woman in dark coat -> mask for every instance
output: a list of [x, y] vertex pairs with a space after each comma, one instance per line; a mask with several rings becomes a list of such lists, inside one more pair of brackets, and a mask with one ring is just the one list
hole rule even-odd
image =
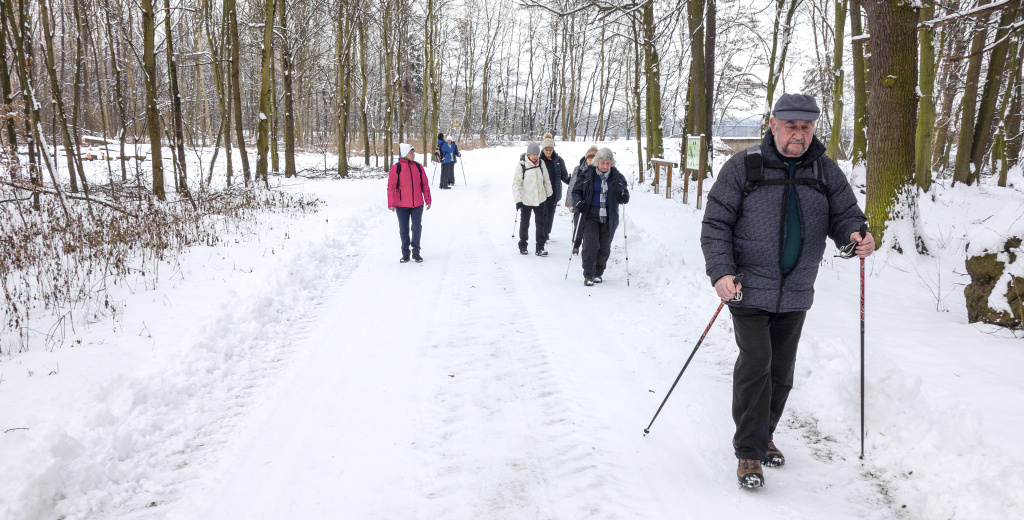
[[573, 188], [573, 205], [580, 214], [580, 224], [583, 228], [583, 240], [582, 259], [584, 274], [584, 284], [590, 286], [603, 281], [603, 276], [611, 250], [611, 243], [619, 221], [618, 206], [629, 202], [629, 193], [626, 179], [615, 167], [614, 153], [608, 148], [602, 148], [597, 152], [591, 165], [581, 173], [582, 177]]

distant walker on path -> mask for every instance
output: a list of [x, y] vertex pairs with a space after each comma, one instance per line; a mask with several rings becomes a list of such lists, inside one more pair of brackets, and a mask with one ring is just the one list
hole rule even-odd
[[400, 143], [401, 158], [390, 168], [387, 188], [388, 208], [398, 216], [402, 255], [400, 262], [405, 263], [412, 259], [419, 263], [423, 261], [420, 252], [421, 223], [424, 206], [429, 210], [431, 206], [431, 197], [428, 179], [422, 165], [415, 161], [415, 149], [411, 144]]

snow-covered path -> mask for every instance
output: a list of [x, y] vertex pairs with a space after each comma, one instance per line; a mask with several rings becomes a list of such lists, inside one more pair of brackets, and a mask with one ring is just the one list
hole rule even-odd
[[790, 466], [768, 474], [768, 488], [752, 494], [734, 486], [727, 367], [696, 363], [647, 439], [641, 435], [679, 365], [663, 367], [649, 352], [671, 350], [667, 363], [681, 363], [691, 347], [672, 341], [677, 333], [688, 339], [701, 331], [665, 332], [677, 311], [647, 291], [627, 288], [621, 230], [604, 285], [583, 287], [578, 258], [564, 281], [570, 231], [568, 214], [559, 215], [547, 258], [519, 255], [510, 232], [514, 215], [504, 168], [491, 174], [471, 169], [472, 185], [434, 193], [435, 205], [424, 216], [423, 264], [399, 264], [396, 227], [390, 214], [359, 243], [360, 263], [320, 308], [320, 319], [303, 340], [301, 363], [265, 404], [265, 412], [249, 420], [208, 484], [195, 487], [170, 508], [175, 518], [727, 518], [748, 514], [771, 518], [838, 518], [847, 510], [851, 517], [888, 517], [884, 507], [846, 502], [847, 490], [835, 491], [818, 477], [837, 469], [800, 467], [821, 464], [793, 452]]
[[[1014, 518], [1024, 508], [1024, 464], [1008, 449], [1024, 427], [1024, 415], [1006, 412], [1024, 399], [1018, 375], [1024, 356], [1011, 332], [967, 324], [957, 278], [966, 232], [947, 223], [967, 222], [979, 211], [964, 188], [941, 192], [921, 210], [943, 217], [929, 226], [950, 230], [931, 258], [881, 254], [868, 260], [866, 460], [860, 462], [857, 263], [824, 258], [800, 347], [795, 388], [776, 437], [788, 465], [766, 471], [766, 487], [755, 492], [737, 488], [731, 443], [731, 372], [736, 353], [728, 311], [721, 314], [647, 437], [641, 434], [719, 304], [706, 277], [698, 239], [702, 212], [634, 184], [603, 284], [584, 288], [578, 256], [565, 279], [571, 222], [564, 209], [557, 215], [548, 258], [517, 253], [510, 175], [519, 147], [465, 151], [467, 186], [458, 167], [455, 190], [434, 190], [434, 207], [424, 214], [423, 264], [400, 264], [396, 217], [384, 208], [385, 180], [275, 179], [285, 189], [317, 194], [326, 204], [319, 213], [298, 218], [269, 214], [231, 246], [199, 247], [160, 271], [159, 286], [138, 279], [111, 297], [124, 313], [116, 320], [86, 320], [74, 331], [75, 345], [18, 353], [0, 367], [0, 518], [22, 520], [421, 518], [867, 519]], [[628, 178], [635, 178], [635, 148], [623, 141], [611, 143]], [[559, 143], [559, 152], [570, 162], [585, 151], [585, 143]], [[627, 273], [624, 231], [628, 231], [629, 287]]]

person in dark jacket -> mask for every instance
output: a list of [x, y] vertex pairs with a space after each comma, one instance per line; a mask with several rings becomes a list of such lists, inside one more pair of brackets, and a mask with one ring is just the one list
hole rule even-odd
[[[797, 346], [807, 311], [812, 305], [816, 275], [829, 237], [840, 247], [854, 242], [856, 255], [864, 259], [874, 251], [874, 239], [869, 232], [863, 238], [858, 232], [866, 221], [854, 193], [837, 164], [825, 155], [825, 147], [812, 133], [820, 111], [812, 96], [786, 93], [776, 103], [769, 130], [760, 145], [763, 181], [748, 186], [746, 153], [737, 154], [724, 164], [709, 194], [700, 238], [708, 275], [720, 299], [731, 300], [742, 288], [742, 299], [729, 302], [739, 354], [734, 368], [732, 413], [736, 428], [732, 443], [739, 463], [736, 476], [744, 487], [761, 487], [764, 482], [762, 466], [779, 467], [786, 461], [772, 439], [793, 384]], [[744, 275], [740, 284], [734, 283], [736, 274]]]
[[580, 173], [586, 170], [591, 164], [595, 155], [598, 151], [597, 145], [591, 145], [584, 157], [580, 159], [579, 163], [575, 168], [569, 179], [565, 203], [566, 207], [573, 212], [574, 233], [572, 254], [575, 255], [579, 253], [579, 249], [583, 238], [582, 229], [579, 222], [579, 212], [574, 211], [574, 207], [572, 201], [572, 192], [577, 181], [582, 177]]
[[445, 140], [439, 144], [439, 149], [442, 159], [442, 171], [440, 188], [444, 189], [448, 189], [455, 184], [455, 175], [454, 171], [457, 160], [456, 158], [461, 156], [457, 146], [450, 135]]
[[558, 202], [561, 198], [562, 188], [562, 184], [570, 182], [564, 160], [554, 151], [555, 144], [552, 135], [549, 133], [544, 136], [540, 146], [542, 150], [541, 158], [544, 162], [548, 173], [553, 190], [553, 194], [545, 202], [545, 217], [544, 224], [546, 232], [549, 236], [553, 227], [553, 222]]
[[431, 197], [428, 179], [422, 166], [415, 159], [415, 149], [411, 144], [400, 143], [401, 158], [389, 170], [387, 193], [388, 208], [397, 214], [400, 230], [402, 256], [399, 262], [404, 263], [410, 261], [410, 246], [412, 259], [419, 263], [423, 261], [420, 252], [421, 222], [424, 206], [429, 210], [431, 206]]
[[629, 200], [629, 194], [625, 177], [615, 167], [614, 153], [608, 148], [603, 148], [598, 151], [593, 160], [593, 164], [581, 173], [582, 177], [573, 188], [573, 205], [580, 214], [583, 238], [582, 260], [584, 275], [584, 284], [590, 286], [603, 281], [603, 276], [611, 250], [611, 243], [619, 221], [618, 209], [620, 204], [626, 204]]

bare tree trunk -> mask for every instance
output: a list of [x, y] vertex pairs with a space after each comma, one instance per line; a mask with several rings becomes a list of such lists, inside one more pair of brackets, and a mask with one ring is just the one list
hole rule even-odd
[[793, 29], [793, 20], [800, 0], [775, 0], [776, 6], [776, 11], [772, 39], [772, 48], [769, 61], [768, 79], [766, 83], [767, 88], [766, 107], [762, 121], [762, 134], [766, 131], [778, 84], [784, 74], [786, 58]]
[[843, 98], [844, 84], [843, 52], [844, 42], [845, 23], [847, 11], [847, 0], [835, 0], [835, 17], [834, 40], [832, 70], [833, 122], [827, 152], [827, 156], [837, 161], [841, 148], [842, 130], [842, 117], [844, 109], [844, 102]]
[[[882, 239], [885, 224], [893, 217], [895, 206], [913, 180], [914, 156], [906, 152], [913, 149], [916, 122], [917, 50], [917, 9], [907, 4], [899, 4], [883, 0], [868, 0], [864, 3], [871, 29], [871, 94], [869, 111], [872, 115], [872, 123], [868, 129], [867, 214], [872, 232], [878, 240]], [[915, 247], [916, 244], [902, 244], [902, 247]], [[908, 192], [908, 196], [914, 196], [914, 192]]]
[[273, 94], [272, 81], [271, 58], [273, 54], [273, 27], [275, 16], [276, 0], [264, 0], [264, 17], [261, 60], [261, 78], [259, 98], [259, 112], [257, 123], [257, 154], [256, 181], [263, 181], [265, 186], [269, 186], [268, 173], [269, 129], [269, 118], [272, 113], [272, 98]]
[[244, 137], [244, 127], [243, 123], [240, 78], [240, 43], [238, 35], [236, 0], [225, 0], [224, 5], [227, 21], [230, 61], [230, 75], [231, 79], [229, 83], [231, 92], [237, 145], [240, 153], [244, 182], [247, 186], [251, 179], [251, 171], [249, 166]]
[[[960, 128], [954, 171], [953, 183], [962, 182], [970, 185], [974, 178], [971, 171], [971, 150], [973, 149], [974, 133], [977, 110], [978, 83], [981, 71], [983, 58], [983, 52], [987, 35], [987, 14], [979, 22], [979, 27], [974, 34], [971, 50], [971, 57], [969, 63], [962, 100]], [[990, 0], [978, 0], [979, 7], [987, 5]]]
[[1005, 8], [1001, 14], [995, 36], [995, 43], [992, 48], [987, 68], [986, 79], [981, 97], [977, 123], [975, 127], [971, 151], [971, 162], [973, 166], [968, 183], [968, 185], [979, 178], [985, 157], [991, 144], [993, 124], [995, 118], [998, 95], [1001, 89], [1009, 43], [1008, 37], [1013, 23], [1017, 18], [1020, 1], [1016, 0]]
[[162, 164], [161, 145], [162, 141], [161, 130], [161, 121], [157, 104], [156, 85], [155, 30], [155, 13], [152, 0], [141, 0], [143, 23], [144, 49], [143, 63], [145, 75], [146, 103], [147, 122], [151, 148], [152, 176], [152, 184], [153, 194], [160, 200], [166, 200]]
[[[285, 111], [284, 118], [285, 164], [285, 178], [296, 176], [295, 153], [295, 129], [293, 87], [292, 83], [294, 70], [293, 69], [290, 45], [290, 32], [287, 21], [287, 0], [277, 0], [280, 2], [279, 9], [279, 20], [284, 36], [281, 40], [281, 57], [283, 72], [283, 81], [282, 81]], [[364, 76], [364, 94], [365, 92], [365, 74]], [[359, 29], [362, 33], [362, 23]], [[364, 111], [364, 126], [365, 124], [365, 109]]]
[[867, 82], [867, 61], [865, 57], [865, 46], [868, 41], [868, 35], [863, 31], [861, 12], [862, 6], [862, 0], [850, 0], [851, 29], [852, 37], [853, 67], [854, 110], [853, 119], [853, 138], [851, 156], [852, 163], [855, 167], [863, 164], [866, 159], [867, 153], [868, 100], [870, 92]]
[[[915, 181], [920, 190], [927, 191], [931, 188], [931, 163], [933, 134], [935, 119], [934, 97], [933, 97], [935, 77], [935, 54], [933, 42], [934, 32], [931, 27], [925, 27], [920, 32], [920, 72], [919, 89], [921, 93], [919, 104], [915, 144]], [[920, 19], [922, 23], [930, 21], [934, 16], [935, 7], [934, 3], [926, 2], [920, 12]]]
[[[660, 59], [655, 41], [654, 2], [651, 0], [643, 5], [643, 27], [647, 88], [647, 121], [648, 141], [647, 160], [655, 156], [661, 157], [664, 153], [663, 148], [660, 80], [661, 82]], [[701, 0], [692, 0], [696, 3]]]
[[358, 22], [357, 27], [359, 34], [360, 72], [361, 81], [360, 120], [361, 133], [363, 139], [364, 157], [364, 165], [370, 166], [370, 144], [368, 123], [367, 110], [368, 101], [367, 94], [368, 87], [367, 60], [367, 53], [366, 38], [364, 24]]
[[51, 15], [47, 0], [39, 0], [41, 25], [46, 46], [44, 53], [46, 68], [50, 76], [51, 92], [55, 114], [59, 122], [62, 139], [68, 165], [71, 190], [75, 194], [78, 190], [76, 175], [82, 182], [84, 191], [88, 196], [88, 188], [76, 148], [76, 140], [73, 135], [67, 119], [60, 82], [57, 76], [54, 51], [53, 36], [54, 19]]
[[[9, 25], [13, 26], [15, 20], [8, 21], [8, 15], [6, 9], [0, 9], [0, 50], [0, 92], [2, 92], [3, 99], [0, 103], [5, 105], [12, 102], [12, 91], [7, 58], [7, 41], [9, 29]], [[9, 118], [6, 122], [5, 126], [7, 130], [6, 138], [10, 149], [14, 155], [18, 155], [16, 123], [13, 118]]]
[[176, 59], [174, 55], [174, 50], [171, 26], [171, 19], [170, 0], [164, 0], [167, 64], [171, 103], [171, 114], [173, 127], [174, 145], [171, 156], [176, 158], [178, 175], [175, 183], [179, 192], [184, 193], [188, 192], [186, 162], [184, 143], [184, 130], [182, 116], [182, 105], [178, 81], [178, 75]]

